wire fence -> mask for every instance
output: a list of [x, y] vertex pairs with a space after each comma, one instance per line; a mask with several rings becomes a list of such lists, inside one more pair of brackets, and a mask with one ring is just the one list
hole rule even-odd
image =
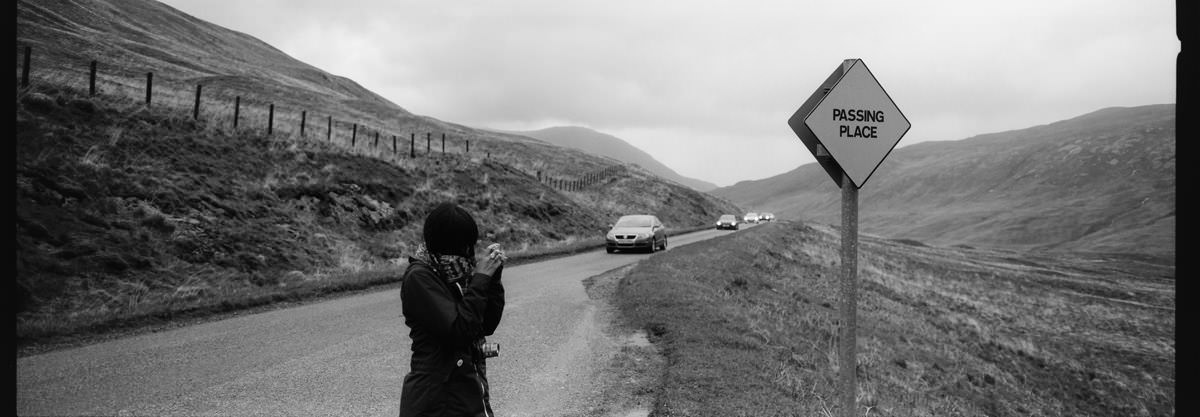
[[472, 154], [472, 143], [468, 137], [457, 138], [444, 132], [433, 131], [398, 133], [374, 123], [336, 118], [332, 112], [317, 112], [299, 108], [287, 108], [228, 87], [200, 82], [190, 83], [156, 77], [154, 72], [141, 73], [125, 68], [102, 71], [103, 64], [93, 59], [82, 69], [46, 62], [43, 68], [34, 68], [32, 46], [19, 47], [19, 86], [28, 89], [33, 78], [48, 84], [87, 92], [90, 97], [105, 99], [139, 100], [141, 105], [188, 111], [193, 119], [210, 127], [251, 132], [303, 141], [324, 141], [355, 154], [378, 158], [395, 164], [462, 156], [467, 160], [477, 159], [502, 164], [536, 178], [541, 183], [560, 191], [577, 192], [608, 184], [610, 180], [625, 174], [628, 168], [623, 165], [614, 165], [577, 173], [549, 172], [543, 169], [544, 164], [506, 163], [497, 159], [477, 140]]

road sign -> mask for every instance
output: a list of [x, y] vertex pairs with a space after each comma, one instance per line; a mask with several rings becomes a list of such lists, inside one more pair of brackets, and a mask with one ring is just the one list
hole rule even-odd
[[789, 125], [842, 190], [842, 276], [841, 283], [842, 313], [840, 331], [839, 368], [841, 415], [847, 417], [858, 415], [856, 403], [857, 280], [858, 224], [858, 191], [911, 126], [907, 120], [860, 59], [846, 59], [787, 121]]
[[912, 125], [907, 120], [861, 59], [846, 59], [788, 120], [788, 124], [815, 156], [824, 169], [839, 186], [844, 186], [843, 179], [847, 178], [860, 189]]

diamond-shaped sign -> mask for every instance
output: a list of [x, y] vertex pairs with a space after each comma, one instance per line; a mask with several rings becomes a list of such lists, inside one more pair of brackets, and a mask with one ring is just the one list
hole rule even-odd
[[911, 125], [860, 58], [844, 61], [789, 119], [788, 123], [838, 185], [843, 186], [843, 172], [858, 189], [862, 186], [909, 129]]

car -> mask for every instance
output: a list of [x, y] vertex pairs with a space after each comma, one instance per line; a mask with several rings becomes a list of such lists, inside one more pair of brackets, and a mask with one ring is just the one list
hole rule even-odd
[[775, 217], [773, 213], [767, 212], [763, 212], [765, 213], [760, 213], [760, 220], [763, 221], [770, 222], [775, 220]]
[[657, 250], [666, 250], [668, 242], [665, 225], [655, 216], [647, 214], [622, 215], [606, 234], [606, 253], [613, 253], [617, 251], [635, 250], [646, 251], [652, 253]]
[[759, 221], [759, 217], [757, 213], [755, 212], [749, 212], [743, 217], [744, 222], [749, 223], [756, 223]]
[[731, 214], [726, 214], [721, 216], [716, 223], [716, 229], [719, 230], [726, 229], [739, 230], [739, 223], [736, 216]]

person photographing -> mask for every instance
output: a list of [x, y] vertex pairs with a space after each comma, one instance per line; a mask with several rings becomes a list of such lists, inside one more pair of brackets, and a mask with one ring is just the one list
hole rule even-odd
[[424, 242], [409, 259], [409, 265], [404, 274], [401, 289], [402, 313], [412, 341], [410, 370], [404, 378], [399, 416], [404, 417], [431, 416], [471, 416], [492, 417], [485, 362], [486, 358], [498, 355], [498, 346], [486, 342], [486, 337], [492, 335], [500, 322], [504, 307], [504, 290], [501, 280], [503, 265], [507, 258], [497, 243], [489, 245], [480, 259], [476, 259], [475, 249], [479, 239], [478, 225], [468, 211], [452, 203], [441, 203], [426, 216], [422, 232]]

